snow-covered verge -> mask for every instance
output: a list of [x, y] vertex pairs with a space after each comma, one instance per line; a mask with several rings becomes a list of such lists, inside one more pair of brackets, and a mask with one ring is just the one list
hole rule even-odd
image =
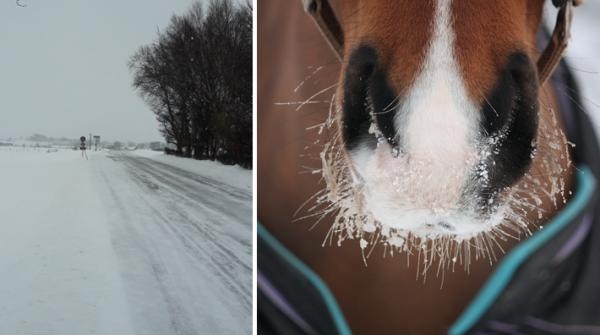
[[238, 166], [229, 166], [218, 162], [206, 160], [198, 160], [167, 155], [160, 151], [144, 150], [136, 150], [131, 152], [137, 155], [155, 160], [190, 172], [194, 172], [229, 185], [247, 190], [252, 190], [252, 170], [245, 169]]
[[63, 150], [49, 152], [43, 149], [29, 148], [0, 148], [0, 255], [0, 327], [5, 334], [132, 334], [128, 307], [124, 292], [124, 287], [117, 270], [117, 259], [112, 247], [104, 209], [97, 199], [95, 182], [88, 161], [82, 160], [78, 152]]

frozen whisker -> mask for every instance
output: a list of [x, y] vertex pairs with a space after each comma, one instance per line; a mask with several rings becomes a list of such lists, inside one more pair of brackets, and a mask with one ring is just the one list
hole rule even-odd
[[300, 110], [303, 106], [312, 101], [314, 101], [315, 98], [338, 86], [338, 84], [335, 84], [325, 88], [314, 94], [304, 101], [304, 103], [300, 103], [296, 109], [296, 111]]
[[298, 101], [282, 102], [278, 102], [274, 103], [274, 105], [281, 106], [289, 106], [298, 105], [317, 104], [329, 104], [329, 101], [325, 100], [311, 100], [309, 101]]
[[309, 80], [320, 71], [325, 67], [323, 66], [318, 66], [307, 76], [294, 88], [293, 92], [295, 93]]

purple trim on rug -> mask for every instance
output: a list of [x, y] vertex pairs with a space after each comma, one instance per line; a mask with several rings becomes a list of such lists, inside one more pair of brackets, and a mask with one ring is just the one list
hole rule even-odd
[[545, 332], [549, 332], [553, 334], [570, 335], [570, 334], [585, 335], [600, 335], [600, 325], [563, 325], [550, 322], [540, 319], [532, 317], [528, 317], [525, 321], [526, 324], [532, 327]]
[[556, 264], [565, 260], [582, 242], [588, 234], [591, 228], [592, 224], [592, 217], [588, 212], [583, 218], [581, 222], [575, 231], [556, 254], [552, 262]]
[[492, 320], [487, 323], [487, 328], [496, 332], [499, 332], [503, 334], [518, 335], [524, 335], [524, 333], [520, 332], [518, 329], [519, 327], [515, 325], [502, 322], [494, 320]]
[[309, 334], [318, 334], [298, 313], [291, 305], [287, 300], [272, 284], [260, 271], [257, 271], [257, 286], [261, 291], [279, 310], [304, 331]]

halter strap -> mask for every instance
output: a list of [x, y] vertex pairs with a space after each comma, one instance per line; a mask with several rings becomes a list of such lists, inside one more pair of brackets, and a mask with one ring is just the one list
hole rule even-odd
[[555, 27], [552, 34], [548, 45], [539, 58], [537, 64], [539, 81], [540, 85], [544, 83], [552, 73], [558, 64], [568, 44], [568, 41], [570, 37], [570, 31], [572, 16], [572, 0], [553, 0], [553, 4], [558, 5], [559, 10]]
[[324, 38], [332, 49], [340, 62], [343, 58], [344, 34], [340, 24], [328, 0], [302, 0], [304, 6], [304, 10], [309, 14], [316, 24]]
[[[560, 60], [568, 44], [570, 33], [572, 14], [572, 6], [581, 4], [584, 0], [552, 0], [553, 4], [559, 9], [557, 16], [557, 21], [548, 45], [541, 55], [537, 62], [538, 79], [541, 86], [553, 72]], [[344, 37], [344, 33], [338, 20], [328, 0], [302, 0], [305, 10], [311, 17], [339, 60], [343, 60]]]

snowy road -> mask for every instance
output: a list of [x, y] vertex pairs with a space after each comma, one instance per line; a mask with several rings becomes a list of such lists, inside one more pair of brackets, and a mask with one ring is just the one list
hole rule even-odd
[[[0, 182], [6, 182], [0, 201], [0, 214], [6, 213], [9, 220], [1, 225], [0, 240], [8, 246], [5, 252], [20, 256], [25, 262], [1, 260], [0, 299], [14, 302], [0, 307], [0, 322], [4, 331], [15, 334], [246, 334], [251, 332], [252, 297], [251, 292], [251, 226], [252, 204], [250, 191], [164, 162], [121, 152], [93, 153], [88, 161], [81, 160], [73, 151], [60, 151], [56, 153], [0, 151], [0, 159], [8, 168], [0, 171]], [[20, 215], [13, 205], [24, 201], [30, 204], [50, 202], [47, 209]], [[21, 183], [14, 181], [26, 176], [35, 180]], [[22, 234], [14, 233], [16, 225]]]

